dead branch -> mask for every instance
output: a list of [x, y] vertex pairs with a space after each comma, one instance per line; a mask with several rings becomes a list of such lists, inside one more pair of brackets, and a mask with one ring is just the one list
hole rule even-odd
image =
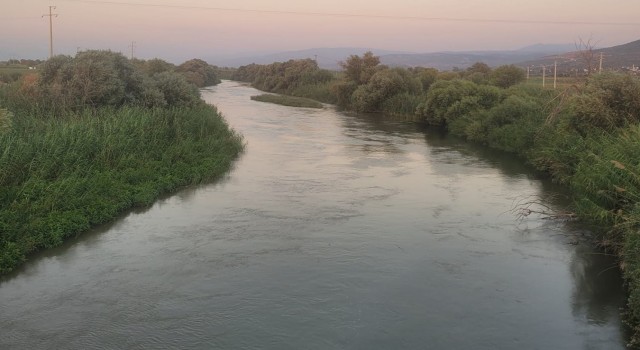
[[546, 220], [556, 220], [569, 221], [576, 220], [577, 216], [574, 212], [563, 210], [558, 210], [553, 208], [546, 204], [553, 196], [544, 200], [541, 198], [534, 196], [529, 196], [527, 197], [522, 197], [515, 200], [513, 205], [509, 212], [516, 216], [517, 221], [522, 221], [526, 218], [534, 214], [539, 216]]

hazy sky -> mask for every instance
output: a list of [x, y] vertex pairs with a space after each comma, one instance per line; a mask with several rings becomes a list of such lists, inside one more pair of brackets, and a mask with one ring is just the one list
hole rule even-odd
[[367, 47], [418, 52], [513, 49], [537, 43], [571, 43], [590, 38], [601, 47], [616, 45], [640, 39], [640, 0], [356, 0], [108, 0], [2, 0], [3, 4], [0, 14], [0, 60], [11, 58], [47, 58], [49, 48], [49, 20], [40, 16], [48, 12], [48, 5], [56, 6], [53, 28], [55, 54], [73, 54], [79, 49], [109, 49], [129, 54], [131, 42], [136, 41], [135, 56], [142, 58], [158, 57], [177, 62], [196, 57], [206, 58], [240, 53], [290, 50], [321, 47]]

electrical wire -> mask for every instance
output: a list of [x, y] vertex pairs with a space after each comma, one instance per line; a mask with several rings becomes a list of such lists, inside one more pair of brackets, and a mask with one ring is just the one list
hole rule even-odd
[[98, 0], [94, 1], [86, 0], [62, 0], [62, 1], [92, 4], [102, 4], [128, 6], [187, 9], [248, 13], [274, 14], [281, 15], [294, 15], [330, 17], [357, 18], [382, 19], [389, 20], [410, 20], [421, 21], [444, 22], [464, 22], [510, 24], [539, 24], [562, 25], [586, 25], [609, 26], [640, 26], [640, 22], [602, 22], [580, 21], [560, 21], [530, 20], [514, 19], [515, 20], [467, 18], [441, 17], [402, 16], [388, 15], [372, 15], [360, 14], [338, 13], [312, 12], [291, 11], [277, 10], [264, 10], [199, 6], [158, 4], [131, 2], [123, 2]]

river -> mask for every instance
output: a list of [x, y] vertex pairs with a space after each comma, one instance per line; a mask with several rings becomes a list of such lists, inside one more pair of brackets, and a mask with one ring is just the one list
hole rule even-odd
[[[559, 190], [549, 183], [538, 179], [517, 159], [382, 116], [342, 114], [329, 107], [317, 110], [279, 106], [249, 100], [260, 92], [239, 83], [227, 81], [203, 91], [203, 99], [217, 105], [233, 128], [243, 134], [248, 147], [227, 176], [215, 183], [186, 189], [143, 210], [134, 211], [63, 246], [38, 255], [17, 272], [0, 280], [0, 349], [501, 349], [623, 349], [627, 338], [619, 313], [625, 297], [615, 260], [593, 249], [584, 236], [589, 234], [576, 224], [555, 222], [532, 216], [520, 221], [510, 211], [519, 200], [548, 197]], [[549, 200], [549, 206], [562, 206], [561, 201]]]

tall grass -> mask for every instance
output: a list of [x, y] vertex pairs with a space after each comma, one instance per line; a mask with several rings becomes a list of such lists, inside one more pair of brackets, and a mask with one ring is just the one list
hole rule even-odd
[[28, 253], [60, 244], [65, 238], [76, 235], [94, 225], [109, 221], [128, 208], [148, 205], [160, 195], [173, 191], [182, 186], [199, 183], [218, 177], [230, 168], [231, 163], [243, 148], [241, 138], [231, 130], [213, 107], [202, 105], [194, 107], [177, 109], [109, 108], [92, 109], [51, 118], [35, 117], [28, 113], [16, 112], [10, 132], [0, 133], [0, 274], [7, 272], [26, 259]]

